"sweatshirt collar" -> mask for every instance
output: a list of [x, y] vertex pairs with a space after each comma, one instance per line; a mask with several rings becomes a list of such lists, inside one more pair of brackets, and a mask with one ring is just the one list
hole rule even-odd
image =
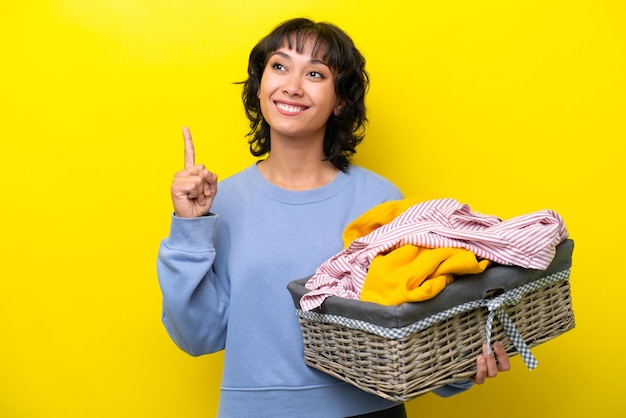
[[336, 177], [329, 183], [321, 187], [309, 190], [295, 191], [284, 189], [269, 182], [260, 172], [256, 163], [246, 169], [246, 175], [252, 186], [262, 194], [271, 199], [288, 204], [296, 205], [313, 203], [329, 199], [341, 191], [348, 183], [350, 179], [350, 175], [341, 171], [339, 171]]

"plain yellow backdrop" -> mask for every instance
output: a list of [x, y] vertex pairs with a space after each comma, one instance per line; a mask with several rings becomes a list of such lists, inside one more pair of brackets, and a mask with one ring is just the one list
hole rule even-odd
[[626, 413], [622, 382], [626, 371], [621, 340], [624, 327], [623, 296], [626, 292], [623, 262], [626, 114], [626, 11], [622, 0], [523, 0], [361, 1], [319, 0], [315, 2], [267, 1], [35, 0], [0, 4], [0, 194], [0, 416], [9, 418], [78, 417], [214, 417], [217, 408], [222, 354], [193, 358], [174, 347], [160, 323], [160, 297], [154, 264], [160, 240], [169, 233], [169, 181], [183, 163], [181, 125], [189, 125], [196, 139], [198, 158], [223, 178], [251, 164], [245, 137], [247, 127], [239, 97], [249, 49], [278, 22], [296, 16], [333, 21], [350, 33], [366, 57], [372, 81], [368, 102], [370, 119], [368, 135], [355, 161], [388, 177], [408, 195], [455, 197], [480, 212], [506, 218], [545, 208], [561, 213], [576, 244], [571, 281], [577, 328], [533, 350], [540, 363], [531, 373], [516, 355], [512, 371], [456, 397], [445, 400], [429, 394], [408, 403], [411, 416], [616, 417]]

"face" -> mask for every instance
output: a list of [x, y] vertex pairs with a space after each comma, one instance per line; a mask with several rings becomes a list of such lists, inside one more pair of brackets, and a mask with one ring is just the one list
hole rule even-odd
[[305, 53], [300, 54], [294, 49], [290, 49], [285, 46], [272, 53], [264, 70], [258, 95], [260, 100], [262, 114], [270, 126], [272, 138], [281, 135], [285, 137], [302, 137], [319, 139], [323, 140], [327, 122], [331, 114], [339, 111], [340, 101], [335, 92], [335, 73], [322, 61], [310, 55], [310, 48], [304, 48]]

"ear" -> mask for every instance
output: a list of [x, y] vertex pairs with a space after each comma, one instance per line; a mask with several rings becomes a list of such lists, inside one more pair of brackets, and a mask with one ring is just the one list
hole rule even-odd
[[336, 107], [335, 107], [333, 112], [335, 116], [339, 116], [343, 107], [345, 106], [345, 100], [340, 100]]

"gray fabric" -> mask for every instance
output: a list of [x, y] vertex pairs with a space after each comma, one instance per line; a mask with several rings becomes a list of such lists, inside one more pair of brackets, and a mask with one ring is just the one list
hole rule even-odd
[[[484, 299], [485, 294], [492, 290], [508, 291], [525, 284], [561, 271], [571, 268], [574, 244], [573, 240], [567, 239], [557, 247], [554, 259], [545, 271], [541, 270], [527, 269], [516, 266], [509, 266], [494, 264], [480, 274], [460, 276], [435, 297], [429, 300], [421, 302], [406, 303], [396, 306], [385, 306], [373, 303], [330, 296], [315, 312], [340, 316], [364, 321], [387, 328], [401, 328], [416, 322], [429, 316], [461, 304], [477, 300]], [[311, 276], [290, 282], [287, 287], [292, 296], [295, 307], [300, 310], [300, 298], [310, 290], [304, 286]]]

